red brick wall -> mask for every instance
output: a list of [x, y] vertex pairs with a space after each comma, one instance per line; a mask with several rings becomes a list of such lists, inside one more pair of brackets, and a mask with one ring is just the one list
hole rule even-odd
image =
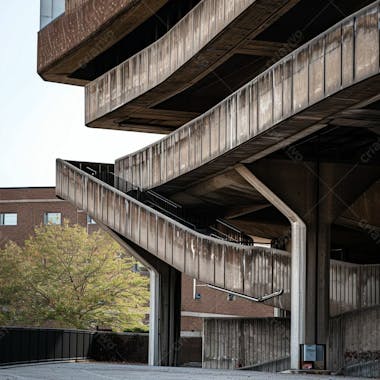
[[[12, 213], [17, 212], [17, 226], [0, 226], [0, 245], [4, 245], [7, 241], [11, 240], [20, 245], [32, 234], [35, 227], [43, 223], [44, 212], [60, 212], [62, 221], [67, 220], [71, 223], [76, 224], [87, 225], [87, 216], [85, 212], [76, 209], [68, 202], [57, 199], [55, 195], [55, 188], [4, 188], [0, 189], [0, 213], [8, 212]], [[98, 228], [96, 225], [88, 225], [90, 232]]]
[[[182, 312], [214, 313], [217, 314], [232, 315], [246, 317], [273, 317], [274, 314], [273, 307], [261, 303], [257, 303], [242, 299], [237, 297], [232, 301], [227, 300], [227, 293], [222, 292], [202, 286], [197, 286], [197, 293], [201, 293], [201, 297], [198, 301], [193, 299], [193, 279], [183, 274], [182, 279]], [[183, 315], [181, 322], [181, 330], [188, 331], [200, 331], [202, 328], [202, 322], [201, 318], [193, 317], [184, 317]], [[201, 284], [198, 280], [196, 284], [200, 285]]]

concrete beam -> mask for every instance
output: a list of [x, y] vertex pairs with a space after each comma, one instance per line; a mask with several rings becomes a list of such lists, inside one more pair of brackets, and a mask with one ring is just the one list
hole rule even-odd
[[224, 218], [229, 219], [235, 219], [248, 214], [270, 207], [272, 205], [269, 203], [262, 203], [258, 204], [245, 206], [241, 206], [228, 209], [224, 216]]
[[[299, 0], [279, 0], [275, 1], [261, 0], [235, 1], [221, 2], [210, 0], [203, 0], [184, 17], [165, 35], [157, 41], [87, 85], [85, 93], [86, 101], [85, 119], [88, 127], [112, 128], [128, 116], [133, 116], [136, 106], [148, 112], [155, 106], [183, 91], [200, 81], [230, 58], [247, 38], [252, 39], [266, 29], [299, 2]], [[104, 93], [103, 100], [99, 101], [97, 93]], [[126, 77], [125, 83], [116, 79]], [[120, 73], [129, 72], [128, 76]]]
[[38, 73], [44, 80], [84, 86], [89, 81], [70, 78], [71, 74], [81, 67], [89, 63], [92, 59], [101, 54], [150, 17], [165, 4], [168, 0], [114, 0], [105, 6], [103, 0], [89, 0], [77, 7], [70, 7], [69, 11], [56, 19], [38, 32]]
[[243, 44], [235, 50], [235, 54], [240, 54], [260, 56], [271, 57], [280, 55], [279, 52], [282, 48], [283, 49], [288, 52], [289, 47], [288, 43], [275, 42], [271, 41], [253, 40], [248, 40]]
[[252, 173], [248, 168], [243, 165], [237, 165], [234, 169], [264, 197], [285, 216], [287, 217], [291, 225], [292, 237], [291, 260], [291, 340], [290, 344], [291, 360], [291, 369], [300, 369], [300, 345], [305, 343], [306, 298], [306, 226], [302, 219], [286, 204], [262, 182], [256, 177]]
[[[283, 140], [295, 141], [324, 127], [342, 112], [362, 104], [379, 95], [380, 76], [379, 71], [379, 32], [377, 15], [378, 5], [373, 3], [367, 9], [351, 16], [278, 62], [265, 72], [258, 76], [210, 110], [162, 140], [158, 143], [159, 147], [152, 146], [116, 161], [116, 167], [123, 166], [122, 176], [130, 179], [136, 185], [145, 189], [159, 187], [169, 193], [208, 176], [217, 173], [253, 157], [256, 161], [259, 155], [268, 154], [275, 149], [279, 149]], [[145, 167], [156, 168], [134, 178], [132, 173], [142, 173]], [[330, 51], [334, 51], [334, 61], [331, 60]], [[164, 159], [167, 163], [166, 168], [161, 165]], [[160, 148], [160, 154], [154, 154]], [[318, 72], [318, 79], [314, 76]], [[345, 49], [346, 53], [340, 54]]]

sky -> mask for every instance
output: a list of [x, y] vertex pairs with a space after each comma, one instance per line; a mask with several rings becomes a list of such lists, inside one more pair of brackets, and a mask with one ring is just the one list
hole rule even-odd
[[117, 158], [133, 152], [159, 139], [161, 135], [87, 128], [84, 123], [84, 89], [80, 87], [46, 82], [36, 72], [37, 52], [37, 33], [39, 29], [39, 0], [14, 0], [10, 1], [0, 0], [0, 113], [0, 187], [34, 187], [55, 185], [55, 158], [81, 161], [114, 162]]

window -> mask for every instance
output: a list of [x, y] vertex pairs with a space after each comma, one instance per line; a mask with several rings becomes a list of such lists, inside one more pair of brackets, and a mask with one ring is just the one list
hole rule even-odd
[[40, 5], [40, 27], [41, 29], [52, 21], [65, 11], [65, 0], [41, 0]]
[[87, 224], [96, 224], [96, 222], [93, 218], [88, 215], [87, 216]]
[[17, 224], [17, 213], [0, 213], [0, 226], [16, 226]]
[[44, 214], [44, 224], [46, 225], [50, 224], [59, 225], [61, 224], [61, 213], [58, 213], [48, 212]]

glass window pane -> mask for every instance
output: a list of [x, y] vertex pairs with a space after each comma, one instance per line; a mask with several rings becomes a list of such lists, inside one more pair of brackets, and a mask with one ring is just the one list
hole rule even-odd
[[61, 223], [61, 213], [45, 213], [44, 219], [44, 223], [47, 224], [51, 224], [60, 225]]
[[0, 215], [0, 225], [10, 226], [14, 226], [17, 225], [17, 213], [3, 213], [1, 214]]

